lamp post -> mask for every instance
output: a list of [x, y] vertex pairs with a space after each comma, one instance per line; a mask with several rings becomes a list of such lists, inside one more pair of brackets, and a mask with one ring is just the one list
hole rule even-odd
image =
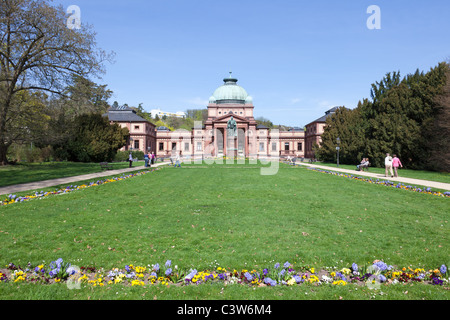
[[337, 145], [339, 146], [336, 147], [337, 153], [337, 167], [339, 167], [339, 159], [340, 143], [340, 139], [338, 136], [336, 140], [337, 141]]

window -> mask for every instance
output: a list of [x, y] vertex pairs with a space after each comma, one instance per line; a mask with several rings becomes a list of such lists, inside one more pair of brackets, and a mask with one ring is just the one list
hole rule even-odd
[[140, 126], [139, 125], [135, 125], [134, 128], [135, 130], [139, 130], [140, 128]]
[[159, 144], [159, 151], [163, 151], [164, 149], [164, 144], [165, 143], [161, 142]]
[[277, 144], [278, 143], [274, 142], [272, 144], [272, 151], [277, 151]]
[[300, 141], [298, 144], [298, 151], [302, 151], [302, 144]]
[[202, 151], [202, 143], [201, 142], [197, 142], [197, 151]]
[[264, 147], [265, 143], [264, 145], [264, 142], [260, 142], [259, 147], [259, 151], [264, 151], [265, 148]]
[[172, 145], [172, 150], [176, 150], [177, 147], [176, 142], [173, 142]]
[[289, 142], [285, 142], [285, 150], [288, 151], [289, 151]]
[[140, 140], [135, 140], [134, 143], [134, 147], [135, 149], [139, 149], [140, 147]]
[[185, 146], [184, 150], [187, 151], [189, 151], [189, 143], [187, 142], [185, 142]]

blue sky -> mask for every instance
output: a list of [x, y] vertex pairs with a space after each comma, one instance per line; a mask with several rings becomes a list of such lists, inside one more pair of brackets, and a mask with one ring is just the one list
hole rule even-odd
[[[136, 106], [141, 102], [146, 110], [157, 108], [173, 112], [196, 108], [205, 108], [209, 98], [231, 70], [239, 83], [254, 99], [254, 117], [264, 117], [279, 125], [302, 126], [322, 116], [326, 110], [336, 106], [355, 107], [360, 99], [369, 98], [371, 84], [382, 79], [387, 72], [400, 71], [403, 76], [418, 69], [425, 72], [450, 57], [450, 0], [415, 1], [397, 0], [318, 0], [314, 1], [288, 0], [269, 1], [263, 0], [132, 0], [125, 1], [107, 0], [54, 0], [53, 4], [80, 6], [82, 22], [92, 25], [97, 34], [98, 47], [116, 53], [115, 63], [106, 65], [106, 74], [100, 79], [92, 79], [98, 83], [105, 84], [115, 93], [110, 101]], [[372, 14], [366, 12], [369, 5], [378, 5], [381, 13], [381, 29], [368, 29], [367, 22]]]

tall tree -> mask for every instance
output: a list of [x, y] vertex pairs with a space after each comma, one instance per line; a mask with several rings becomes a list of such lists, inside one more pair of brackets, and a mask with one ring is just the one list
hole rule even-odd
[[435, 169], [444, 170], [443, 166], [447, 165], [448, 171], [448, 152], [449, 148], [448, 137], [448, 125], [450, 90], [449, 64], [441, 63], [426, 73], [418, 71], [401, 79], [399, 73], [389, 73], [380, 81], [372, 85], [371, 96], [372, 100], [366, 99], [360, 101], [357, 108], [348, 113], [338, 112], [327, 120], [327, 128], [323, 134], [321, 147], [316, 152], [321, 160], [334, 161], [336, 152], [334, 147], [338, 135], [341, 139], [341, 158], [343, 163], [358, 163], [361, 157], [369, 157], [372, 165], [383, 166], [386, 152], [398, 154], [405, 166], [417, 169]]
[[360, 159], [366, 156], [363, 154], [364, 138], [364, 130], [361, 119], [360, 106], [352, 110], [344, 107], [339, 107], [333, 115], [326, 120], [326, 126], [322, 138], [322, 143], [320, 147], [316, 146], [314, 150], [318, 158], [324, 161], [335, 162], [337, 155], [336, 149], [337, 145], [337, 139], [339, 136], [340, 142], [340, 163], [354, 163], [356, 159]]
[[54, 145], [55, 153], [63, 160], [67, 160], [79, 162], [91, 162], [112, 161], [118, 149], [125, 145], [129, 134], [128, 129], [120, 127], [117, 123], [111, 125], [107, 118], [98, 113], [91, 113], [89, 114], [83, 114], [76, 117], [72, 120], [75, 125], [71, 126], [71, 134], [66, 140], [59, 144]]
[[436, 104], [434, 110], [434, 121], [427, 128], [425, 135], [428, 138], [430, 150], [430, 156], [427, 163], [431, 169], [444, 172], [450, 172], [450, 64], [446, 74], [446, 83], [441, 94], [436, 97]]
[[62, 94], [68, 80], [74, 74], [84, 77], [101, 75], [104, 71], [104, 62], [111, 59], [113, 56], [96, 47], [95, 34], [90, 27], [83, 24], [80, 30], [68, 28], [65, 24], [68, 17], [62, 6], [56, 7], [50, 5], [48, 0], [1, 0], [0, 5], [0, 90], [0, 165], [7, 164], [6, 151], [13, 141], [9, 140], [7, 133], [6, 119], [10, 117], [11, 108], [15, 95], [22, 91], [33, 90], [42, 90], [52, 93]]

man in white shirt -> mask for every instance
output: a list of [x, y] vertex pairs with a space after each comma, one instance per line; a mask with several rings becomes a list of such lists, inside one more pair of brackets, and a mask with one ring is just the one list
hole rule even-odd
[[390, 174], [392, 178], [394, 176], [393, 171], [392, 164], [392, 160], [393, 160], [389, 153], [386, 154], [385, 163], [385, 176], [388, 177], [388, 172], [389, 170]]

